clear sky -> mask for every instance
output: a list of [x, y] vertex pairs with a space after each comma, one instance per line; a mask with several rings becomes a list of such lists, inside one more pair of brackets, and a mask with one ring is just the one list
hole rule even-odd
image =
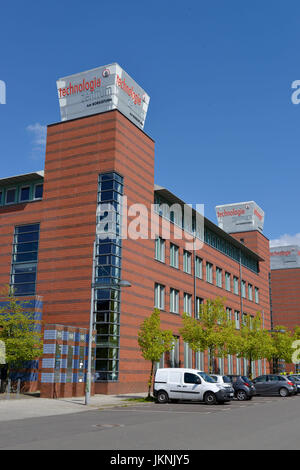
[[17, 1], [2, 3], [0, 13], [0, 79], [6, 83], [7, 103], [0, 106], [0, 135], [1, 177], [43, 169], [46, 125], [60, 120], [56, 83], [57, 78], [117, 61], [147, 92], [151, 98], [144, 131], [156, 141], [155, 183], [168, 188], [189, 203], [205, 203], [205, 215], [216, 222], [214, 207], [218, 204], [255, 200], [265, 211], [265, 234], [269, 239], [300, 244], [299, 207], [299, 176], [300, 106], [291, 102], [291, 83], [300, 78], [299, 46], [300, 42], [300, 1], [267, 0], [169, 1], [117, 0], [106, 2], [99, 0]]

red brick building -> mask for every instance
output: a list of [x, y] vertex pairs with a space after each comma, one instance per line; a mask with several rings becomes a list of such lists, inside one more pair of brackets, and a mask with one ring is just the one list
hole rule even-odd
[[[272, 314], [273, 326], [280, 325], [286, 326], [289, 330], [293, 331], [296, 326], [300, 326], [300, 247], [292, 245], [290, 246], [284, 246], [274, 247], [270, 249], [271, 261], [271, 286]], [[294, 369], [295, 365], [288, 365], [289, 370]]]
[[[47, 131], [45, 171], [0, 179], [0, 285], [10, 284], [22, 298], [28, 295], [38, 295], [43, 297], [43, 319], [45, 323], [88, 328], [90, 312], [92, 272], [99, 287], [94, 287], [94, 315], [96, 335], [96, 393], [119, 393], [145, 390], [150, 366], [141, 356], [137, 341], [137, 332], [143, 320], [157, 307], [161, 310], [162, 327], [173, 329], [176, 344], [175, 351], [161, 359], [165, 366], [192, 366], [207, 369], [207, 355], [193, 354], [180, 338], [181, 315], [184, 310], [196, 316], [200, 303], [215, 296], [226, 297], [226, 306], [238, 329], [244, 315], [256, 315], [257, 310], [263, 313], [265, 327], [270, 329], [269, 270], [269, 242], [259, 230], [229, 234], [207, 219], [203, 219], [203, 248], [195, 250], [177, 235], [195, 230], [177, 219], [169, 206], [183, 207], [184, 202], [166, 189], [154, 185], [154, 141], [142, 130], [117, 110], [105, 112], [49, 125]], [[109, 210], [99, 211], [108, 202], [113, 205], [116, 217], [114, 227], [116, 237], [113, 241], [104, 237], [97, 241], [94, 258], [93, 251], [95, 236], [108, 228], [101, 221], [109, 219]], [[244, 360], [230, 357], [217, 361], [217, 367], [227, 373], [245, 373]], [[121, 237], [122, 225], [133, 229], [138, 212], [136, 204], [142, 204], [146, 211], [139, 215], [139, 229], [142, 233], [139, 238]], [[256, 361], [252, 371], [257, 375], [267, 370], [265, 361]], [[162, 225], [170, 222], [171, 232], [170, 239], [163, 236]], [[130, 281], [131, 287], [125, 289], [120, 286], [120, 280]], [[191, 225], [197, 213], [192, 212]], [[123, 197], [127, 197], [127, 211]], [[152, 225], [152, 237], [148, 234]]]

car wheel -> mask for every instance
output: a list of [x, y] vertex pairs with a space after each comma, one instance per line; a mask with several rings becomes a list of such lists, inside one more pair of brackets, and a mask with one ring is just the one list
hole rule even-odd
[[238, 390], [237, 393], [237, 399], [240, 401], [245, 401], [247, 398], [246, 392], [242, 390]]
[[279, 395], [282, 397], [284, 397], [288, 396], [289, 393], [287, 389], [283, 387], [283, 389], [282, 387], [279, 391]]
[[217, 401], [215, 394], [212, 392], [207, 392], [205, 395], [204, 400], [207, 405], [214, 405], [218, 402]]
[[159, 391], [157, 395], [157, 402], [161, 404], [168, 403], [169, 399], [167, 392], [163, 391]]

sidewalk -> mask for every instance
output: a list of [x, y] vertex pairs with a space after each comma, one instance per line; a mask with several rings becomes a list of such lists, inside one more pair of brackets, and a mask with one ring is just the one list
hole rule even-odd
[[145, 392], [132, 394], [112, 395], [96, 395], [90, 398], [90, 405], [86, 406], [84, 397], [78, 397], [58, 399], [51, 399], [41, 398], [22, 394], [20, 399], [12, 398], [8, 401], [3, 395], [0, 400], [0, 422], [22, 419], [76, 413], [98, 409], [104, 409], [117, 406], [127, 406], [140, 404], [139, 403], [128, 399], [146, 397]]

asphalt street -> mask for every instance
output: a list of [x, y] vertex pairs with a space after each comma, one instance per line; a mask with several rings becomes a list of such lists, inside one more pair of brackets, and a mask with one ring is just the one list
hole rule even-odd
[[0, 422], [0, 449], [70, 449], [151, 450], [234, 449], [300, 449], [300, 396], [286, 398], [274, 397], [255, 397], [252, 401], [244, 402], [235, 401], [222, 405], [209, 406], [204, 404], [184, 403], [162, 405], [153, 403], [128, 406], [124, 405], [113, 408], [61, 415]]

